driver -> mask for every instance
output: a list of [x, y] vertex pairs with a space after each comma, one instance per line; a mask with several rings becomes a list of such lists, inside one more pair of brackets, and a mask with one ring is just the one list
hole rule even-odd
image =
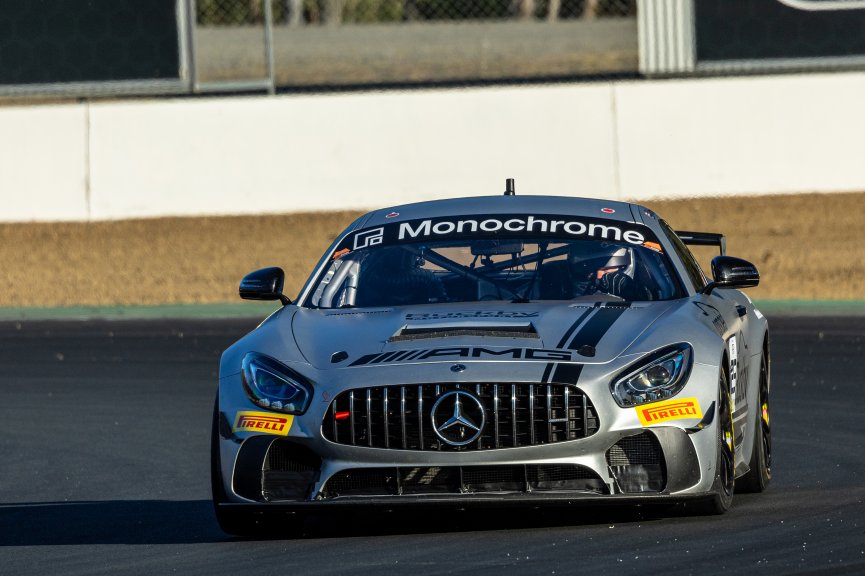
[[574, 296], [590, 295], [597, 292], [601, 292], [628, 300], [638, 299], [638, 287], [633, 277], [634, 265], [634, 257], [632, 248], [605, 242], [582, 240], [572, 243], [568, 255], [568, 263], [574, 290]]

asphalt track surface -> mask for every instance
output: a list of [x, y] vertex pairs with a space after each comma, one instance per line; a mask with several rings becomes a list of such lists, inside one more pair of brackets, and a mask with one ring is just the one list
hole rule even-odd
[[305, 537], [247, 540], [225, 536], [215, 523], [209, 498], [209, 431], [218, 357], [223, 348], [256, 323], [249, 320], [180, 320], [0, 323], [0, 337], [0, 574], [255, 574], [355, 574], [359, 573], [484, 574], [660, 573], [865, 574], [865, 443], [861, 416], [865, 386], [862, 359], [865, 342], [865, 317], [772, 317], [772, 410], [775, 463], [773, 484], [763, 495], [736, 495], [733, 510], [721, 517], [698, 517], [681, 513], [611, 508], [413, 513], [347, 513], [309, 522]]

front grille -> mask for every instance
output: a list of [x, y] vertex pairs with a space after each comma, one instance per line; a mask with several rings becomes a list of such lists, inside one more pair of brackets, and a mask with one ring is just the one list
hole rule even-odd
[[610, 448], [607, 454], [607, 458], [609, 466], [638, 465], [657, 465], [662, 463], [663, 455], [658, 442], [653, 434], [646, 432], [623, 438]]
[[327, 481], [321, 492], [320, 498], [327, 499], [341, 497], [455, 494], [555, 492], [591, 492], [601, 494], [607, 493], [606, 485], [594, 472], [582, 466], [565, 464], [530, 465], [417, 467], [397, 467], [352, 469], [337, 473]]
[[[483, 450], [538, 445], [585, 438], [598, 431], [598, 418], [594, 407], [585, 394], [574, 385], [558, 384], [492, 383], [463, 384], [446, 383], [365, 388], [342, 392], [330, 405], [322, 425], [322, 433], [326, 439], [339, 444], [395, 449], [448, 451]], [[485, 423], [478, 439], [466, 445], [456, 446], [443, 442], [433, 430], [431, 408], [440, 396], [458, 389], [470, 392], [480, 400], [485, 414]]]

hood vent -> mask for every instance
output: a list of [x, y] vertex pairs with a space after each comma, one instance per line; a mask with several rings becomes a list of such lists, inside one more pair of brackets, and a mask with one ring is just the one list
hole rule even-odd
[[414, 325], [405, 325], [389, 338], [387, 342], [395, 342], [424, 339], [470, 336], [512, 338], [528, 338], [539, 339], [537, 332], [532, 323], [499, 323], [489, 324], [467, 323], [458, 324]]

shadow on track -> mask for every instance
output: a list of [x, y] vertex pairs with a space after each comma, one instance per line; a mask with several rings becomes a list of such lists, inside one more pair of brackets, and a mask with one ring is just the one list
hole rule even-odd
[[642, 523], [688, 513], [668, 506], [636, 507], [579, 505], [570, 507], [516, 508], [426, 508], [385, 510], [346, 509], [340, 511], [322, 510], [303, 515], [274, 514], [258, 527], [254, 535], [243, 539], [326, 538], [338, 538], [394, 536], [413, 534], [444, 534], [462, 532], [483, 532], [589, 526], [613, 524]]
[[101, 544], [179, 544], [209, 542], [225, 539], [213, 516], [212, 505], [209, 500], [189, 501], [103, 501], [0, 504], [0, 546], [80, 545]]
[[[111, 544], [186, 544], [237, 540], [218, 529], [210, 500], [182, 501], [135, 500], [131, 501], [103, 501], [0, 504], [0, 547]], [[305, 517], [273, 514], [254, 539], [365, 537], [389, 535], [489, 531], [644, 522], [677, 515], [670, 507], [580, 507], [528, 509], [454, 509], [414, 511], [365, 510], [336, 512], [330, 511], [317, 512]]]

